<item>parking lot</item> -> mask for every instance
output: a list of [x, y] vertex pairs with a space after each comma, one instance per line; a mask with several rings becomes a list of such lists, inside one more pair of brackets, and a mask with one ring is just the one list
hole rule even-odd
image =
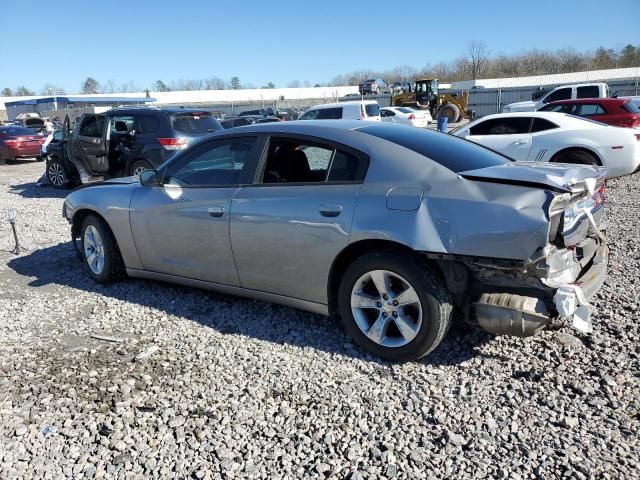
[[[44, 164], [21, 161], [0, 167], [0, 349], [0, 478], [148, 478], [409, 478], [638, 478], [640, 454], [640, 348], [637, 341], [640, 335], [640, 173], [608, 182], [606, 212], [611, 251], [608, 279], [595, 298], [594, 332], [586, 336], [569, 327], [525, 339], [492, 336], [477, 329], [455, 326], [435, 352], [417, 363], [388, 364], [355, 348], [340, 326], [320, 316], [276, 305], [137, 279], [106, 286], [95, 285], [84, 272], [70, 241], [69, 226], [60, 214], [65, 191], [35, 186]], [[29, 250], [12, 255], [13, 239], [4, 209], [16, 209], [19, 240]]]

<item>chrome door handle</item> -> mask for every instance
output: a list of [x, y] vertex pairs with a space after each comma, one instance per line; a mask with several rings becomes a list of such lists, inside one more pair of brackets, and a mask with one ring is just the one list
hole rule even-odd
[[514, 145], [522, 145], [527, 143], [527, 141], [525, 140], [518, 140], [513, 142]]
[[209, 207], [208, 210], [209, 215], [213, 217], [221, 217], [223, 216], [225, 211], [224, 207]]
[[342, 205], [322, 205], [319, 210], [319, 211], [322, 216], [329, 217], [337, 217], [341, 213], [343, 208]]

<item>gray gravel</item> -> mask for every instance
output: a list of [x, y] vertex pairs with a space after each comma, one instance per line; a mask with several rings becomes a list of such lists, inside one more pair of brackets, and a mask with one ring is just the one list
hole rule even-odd
[[[271, 304], [132, 279], [105, 287], [93, 284], [83, 272], [69, 241], [69, 227], [61, 216], [63, 192], [34, 186], [43, 164], [24, 162], [0, 167], [0, 423], [0, 478], [311, 478], [616, 478], [640, 478], [640, 361], [639, 357], [640, 253], [640, 175], [609, 182], [607, 210], [612, 252], [609, 278], [594, 302], [598, 309], [591, 336], [567, 328], [526, 339], [493, 337], [478, 330], [453, 330], [435, 353], [419, 362], [402, 365], [384, 363], [359, 351], [335, 324], [322, 317]], [[20, 240], [30, 250], [18, 256], [6, 252], [13, 246], [4, 208], [17, 209]]]

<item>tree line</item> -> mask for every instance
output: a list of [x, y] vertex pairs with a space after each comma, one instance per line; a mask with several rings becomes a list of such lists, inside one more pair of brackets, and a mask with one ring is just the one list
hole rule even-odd
[[[640, 45], [636, 46], [628, 44], [618, 51], [601, 47], [591, 52], [579, 52], [572, 48], [567, 48], [551, 51], [536, 49], [527, 50], [517, 54], [509, 55], [500, 54], [494, 55], [484, 42], [472, 41], [467, 46], [465, 54], [449, 62], [441, 62], [420, 67], [405, 65], [382, 71], [365, 69], [337, 75], [329, 83], [313, 83], [308, 80], [294, 80], [283, 86], [291, 88], [329, 86], [356, 85], [366, 78], [382, 78], [391, 83], [397, 81], [409, 81], [419, 78], [437, 78], [445, 82], [484, 78], [503, 78], [553, 74], [628, 67], [640, 67]], [[158, 92], [258, 88], [250, 83], [242, 83], [237, 75], [226, 81], [216, 76], [199, 79], [181, 79], [168, 82], [158, 80], [146, 88], [139, 85], [132, 81], [118, 85], [112, 79], [103, 84], [89, 76], [80, 86], [80, 93], [86, 94], [152, 91]], [[29, 96], [36, 95], [35, 91], [23, 85], [13, 88], [6, 87], [0, 91], [0, 96]], [[51, 83], [47, 83], [38, 91], [40, 95], [66, 95], [65, 90]], [[277, 88], [273, 82], [268, 82], [259, 88]]]
[[388, 82], [413, 80], [417, 78], [437, 78], [442, 81], [449, 82], [483, 78], [503, 78], [568, 73], [574, 72], [631, 67], [640, 67], [640, 45], [636, 46], [629, 44], [618, 51], [601, 47], [592, 52], [579, 52], [572, 48], [565, 48], [553, 51], [534, 49], [511, 55], [499, 54], [494, 56], [484, 42], [473, 41], [468, 44], [465, 54], [449, 62], [441, 62], [434, 64], [427, 64], [420, 68], [406, 65], [387, 70], [359, 70], [335, 76], [328, 84], [333, 86], [344, 85], [354, 85], [368, 78], [383, 78]]

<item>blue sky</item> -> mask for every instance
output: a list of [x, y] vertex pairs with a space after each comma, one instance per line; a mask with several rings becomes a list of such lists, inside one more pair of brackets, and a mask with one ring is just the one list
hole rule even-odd
[[[166, 81], [217, 76], [227, 80], [236, 74], [243, 82], [259, 86], [271, 81], [282, 87], [292, 80], [326, 82], [336, 75], [359, 69], [385, 69], [403, 65], [421, 66], [451, 60], [463, 54], [470, 40], [484, 41], [493, 54], [514, 53], [530, 48], [555, 49], [571, 46], [581, 52], [602, 46], [618, 49], [628, 43], [640, 44], [640, 0], [538, 0], [534, 2], [506, 0], [436, 2], [346, 1], [323, 0], [319, 2], [299, 1], [162, 1], [136, 0], [108, 3], [98, 9], [95, 2], [72, 0], [53, 2], [22, 0], [2, 2], [0, 9], [0, 29], [2, 41], [11, 40], [1, 51], [0, 88], [24, 85], [37, 91], [48, 81], [61, 87], [69, 93], [78, 91], [83, 80], [90, 75], [103, 83], [112, 80], [118, 85], [132, 81], [145, 89], [159, 79]], [[404, 11], [394, 11], [392, 6], [407, 5]]]

